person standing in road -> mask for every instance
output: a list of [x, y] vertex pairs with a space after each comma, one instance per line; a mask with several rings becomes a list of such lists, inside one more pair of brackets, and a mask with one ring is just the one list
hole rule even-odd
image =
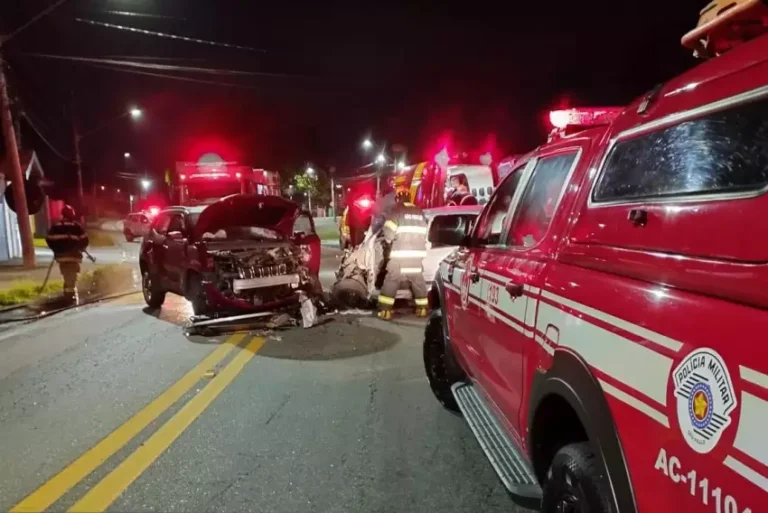
[[64, 287], [63, 292], [65, 299], [77, 302], [77, 280], [81, 269], [82, 255], [89, 243], [89, 238], [84, 228], [76, 219], [75, 209], [66, 204], [62, 210], [62, 218], [50, 228], [46, 240], [48, 247], [53, 251], [55, 260], [59, 266], [60, 272], [64, 280]]
[[421, 209], [409, 202], [408, 189], [399, 188], [396, 195], [396, 204], [383, 226], [385, 243], [389, 246], [389, 257], [386, 267], [386, 274], [378, 300], [378, 317], [385, 320], [391, 320], [397, 291], [407, 286], [411, 289], [416, 307], [416, 314], [420, 317], [427, 317], [427, 289], [423, 274], [423, 260], [426, 255], [427, 222]]

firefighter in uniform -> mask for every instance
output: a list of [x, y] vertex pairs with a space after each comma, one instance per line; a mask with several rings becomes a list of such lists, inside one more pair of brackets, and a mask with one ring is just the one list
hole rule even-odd
[[417, 317], [427, 317], [427, 288], [424, 280], [422, 262], [426, 254], [427, 223], [422, 211], [410, 201], [407, 189], [399, 187], [396, 196], [396, 204], [384, 223], [384, 238], [389, 247], [389, 257], [386, 267], [386, 274], [378, 300], [378, 317], [385, 320], [391, 320], [397, 290], [410, 286], [415, 303]]
[[82, 253], [87, 247], [89, 243], [88, 237], [82, 225], [77, 221], [74, 209], [66, 204], [62, 210], [62, 218], [50, 228], [46, 240], [48, 247], [53, 251], [55, 260], [59, 266], [60, 272], [64, 280], [64, 287], [63, 291], [65, 299], [76, 301], [77, 297], [76, 285], [82, 259]]

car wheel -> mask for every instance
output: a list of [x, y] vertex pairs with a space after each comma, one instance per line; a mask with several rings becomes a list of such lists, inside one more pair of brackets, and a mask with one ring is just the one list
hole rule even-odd
[[126, 241], [130, 243], [131, 242], [133, 242], [134, 238], [134, 237], [130, 232], [126, 232], [124, 233]]
[[456, 412], [460, 411], [452, 392], [451, 386], [464, 378], [463, 373], [454, 359], [445, 341], [442, 318], [437, 309], [429, 318], [425, 331], [425, 338], [423, 348], [423, 356], [425, 369], [430, 387], [438, 401], [447, 409]]
[[145, 271], [142, 276], [142, 290], [145, 302], [150, 308], [160, 308], [164, 302], [166, 294], [166, 291], [160, 289], [149, 271]]
[[557, 452], [548, 471], [547, 480], [544, 486], [541, 513], [556, 513], [565, 512], [614, 513], [614, 509], [611, 505], [610, 494], [605, 483], [605, 476], [602, 475], [598, 459], [587, 442], [565, 445]]
[[193, 274], [189, 279], [187, 286], [187, 299], [191, 302], [193, 311], [196, 316], [208, 315], [209, 309], [207, 298], [204, 292], [201, 277], [197, 274]]

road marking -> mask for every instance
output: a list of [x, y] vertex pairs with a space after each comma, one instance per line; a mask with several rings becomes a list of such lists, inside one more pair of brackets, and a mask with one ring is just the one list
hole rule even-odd
[[116, 453], [182, 397], [200, 380], [205, 372], [223, 360], [245, 337], [245, 333], [236, 333], [231, 336], [199, 364], [144, 408], [72, 463], [41, 486], [11, 509], [11, 513], [32, 512], [44, 511], [83, 479]]
[[103, 512], [190, 426], [237, 376], [264, 344], [265, 338], [254, 337], [246, 347], [238, 353], [218, 375], [161, 427], [140, 447], [104, 478], [67, 511], [71, 513], [88, 513]]

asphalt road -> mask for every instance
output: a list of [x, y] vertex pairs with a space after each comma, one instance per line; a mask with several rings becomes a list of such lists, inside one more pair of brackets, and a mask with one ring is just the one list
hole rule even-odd
[[[100, 305], [73, 310], [0, 335], [0, 510], [59, 511], [140, 511], [399, 512], [522, 512], [511, 502], [462, 418], [443, 410], [428, 388], [421, 359], [422, 326], [414, 319], [387, 324], [369, 316], [337, 316], [319, 327], [267, 332], [246, 332], [212, 337], [186, 336], [184, 326], [190, 313], [186, 301], [171, 295], [160, 312], [145, 309], [139, 294]], [[323, 260], [326, 284], [336, 262], [335, 252], [326, 248]]]

